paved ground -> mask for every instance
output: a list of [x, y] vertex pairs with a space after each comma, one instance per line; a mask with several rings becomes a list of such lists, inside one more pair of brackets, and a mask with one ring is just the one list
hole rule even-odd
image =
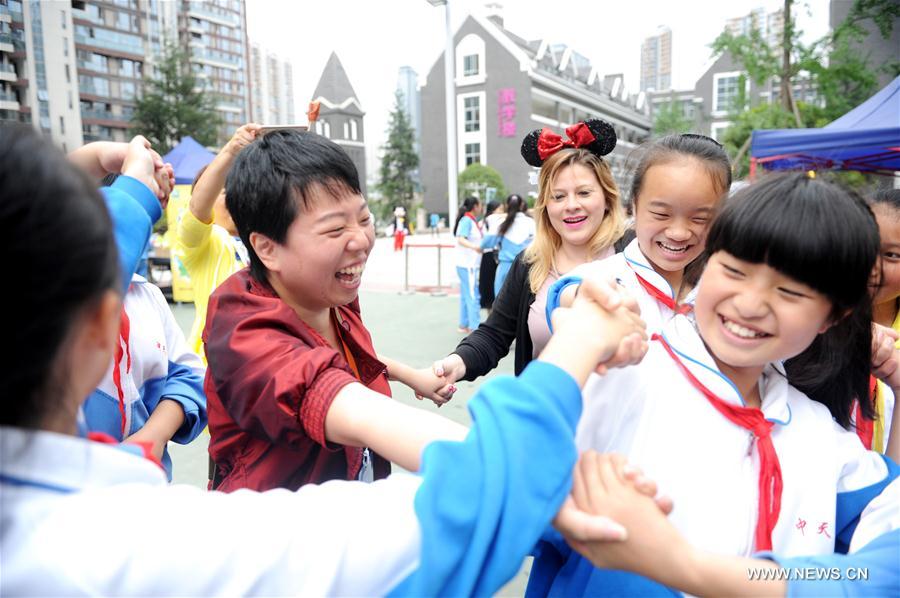
[[[423, 367], [450, 352], [462, 337], [457, 331], [458, 296], [433, 296], [428, 293], [403, 294], [405, 253], [393, 253], [391, 239], [379, 239], [363, 277], [363, 290], [360, 295], [363, 317], [379, 352], [417, 367]], [[175, 482], [206, 487], [208, 434], [204, 434], [188, 446], [170, 444]], [[437, 254], [434, 248], [410, 249], [410, 284], [434, 286], [437, 282]], [[460, 382], [458, 391], [451, 402], [440, 409], [440, 414], [467, 425], [470, 423], [466, 405], [479, 383]], [[418, 402], [406, 387], [392, 382], [393, 395], [404, 403], [428, 410], [438, 410], [430, 401]], [[530, 559], [514, 580], [499, 593], [504, 596], [523, 596]], [[173, 313], [184, 331], [189, 331], [193, 318], [193, 304], [172, 305]], [[456, 283], [455, 267], [452, 260], [452, 250], [442, 251], [442, 284]], [[512, 373], [513, 361], [511, 352], [493, 373]], [[434, 242], [430, 235], [418, 235], [410, 238], [413, 244], [426, 244]], [[440, 241], [449, 245], [453, 240], [447, 234]]]

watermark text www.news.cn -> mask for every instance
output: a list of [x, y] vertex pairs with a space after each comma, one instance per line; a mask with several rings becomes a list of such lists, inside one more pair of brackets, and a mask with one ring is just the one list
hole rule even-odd
[[834, 581], [844, 580], [857, 581], [865, 581], [869, 579], [869, 573], [868, 568], [861, 568], [851, 567], [847, 568], [833, 567], [829, 568], [819, 567], [791, 568], [748, 568], [747, 572], [749, 580], [768, 581], [796, 581], [801, 580]]

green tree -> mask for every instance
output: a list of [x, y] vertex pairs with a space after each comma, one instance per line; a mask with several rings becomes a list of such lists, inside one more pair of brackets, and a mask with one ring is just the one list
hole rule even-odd
[[683, 106], [673, 98], [666, 103], [659, 106], [659, 108], [654, 110], [653, 119], [653, 133], [657, 136], [689, 132], [692, 128], [693, 122], [685, 115]]
[[201, 89], [202, 85], [192, 72], [185, 53], [173, 44], [167, 43], [161, 56], [157, 57], [155, 72], [145, 67], [142, 95], [138, 100], [132, 120], [135, 134], [143, 134], [162, 153], [166, 153], [184, 137], [189, 135], [203, 145], [210, 146], [216, 145], [218, 129], [222, 121], [215, 111], [215, 97]]
[[476, 195], [484, 201], [489, 188], [495, 189], [493, 198], [504, 201], [507, 194], [501, 175], [492, 167], [478, 163], [472, 163], [459, 174], [458, 179], [459, 201], [470, 195]]
[[[732, 106], [730, 118], [732, 124], [725, 135], [725, 144], [734, 158], [735, 175], [747, 174], [747, 155], [752, 129], [819, 127], [839, 117], [869, 97], [876, 91], [878, 69], [895, 75], [900, 71], [900, 63], [895, 62], [875, 67], [869, 66], [867, 57], [860, 54], [853, 46], [868, 34], [861, 24], [868, 19], [872, 19], [885, 39], [891, 35], [894, 20], [900, 15], [900, 5], [894, 0], [856, 0], [846, 20], [827, 36], [808, 44], [802, 42], [791, 11], [793, 0], [784, 0], [784, 29], [778, 47], [771, 46], [757, 27], [752, 27], [748, 34], [734, 35], [725, 30], [711, 45], [714, 55], [729, 53], [757, 86], [777, 81], [780, 90], [778, 103], [746, 109], [752, 103], [743, 98]], [[807, 73], [823, 106], [804, 104], [793, 97], [793, 84], [802, 73]]]
[[416, 188], [415, 172], [419, 164], [419, 158], [414, 147], [414, 130], [404, 107], [401, 91], [395, 93], [395, 104], [389, 118], [387, 143], [382, 147], [384, 153], [381, 162], [377, 189], [381, 196], [379, 200], [373, 202], [377, 218], [384, 220], [390, 218], [396, 206], [405, 207], [408, 219], [414, 221], [415, 194]]

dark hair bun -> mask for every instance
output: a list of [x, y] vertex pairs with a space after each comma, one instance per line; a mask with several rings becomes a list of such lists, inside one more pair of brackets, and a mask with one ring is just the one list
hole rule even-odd
[[529, 133], [523, 140], [521, 147], [521, 155], [529, 165], [536, 167], [541, 167], [543, 161], [540, 157], [537, 146], [539, 137], [542, 129], [536, 129]]
[[617, 137], [614, 128], [608, 122], [598, 119], [588, 119], [583, 122], [593, 134], [596, 140], [584, 148], [599, 156], [604, 156], [613, 151], [617, 143]]

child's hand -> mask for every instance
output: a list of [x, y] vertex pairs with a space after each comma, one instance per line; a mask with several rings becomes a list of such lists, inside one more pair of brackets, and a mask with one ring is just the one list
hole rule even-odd
[[[165, 170], [165, 165], [158, 153], [152, 150], [150, 142], [144, 137], [139, 135], [135, 137], [129, 142], [126, 154], [122, 164], [122, 174], [129, 176], [136, 179], [145, 185], [162, 201], [166, 200], [171, 189], [164, 184], [163, 178], [159, 173]], [[164, 178], [168, 181], [168, 175]]]
[[106, 174], [113, 173], [120, 173], [126, 156], [128, 151], [129, 144], [122, 142], [106, 142], [97, 144], [97, 159], [100, 165]]
[[896, 349], [895, 343], [899, 335], [893, 329], [873, 323], [872, 344], [872, 374], [893, 389], [900, 388], [900, 350]]
[[[621, 541], [627, 538], [627, 532], [623, 526], [609, 518], [579, 509], [571, 495], [566, 500], [554, 520], [553, 525], [566, 537], [579, 542]], [[666, 515], [672, 512], [673, 506], [671, 499], [664, 496], [657, 496], [657, 486], [655, 482], [644, 476], [641, 470], [629, 465], [623, 455], [607, 454], [602, 457], [611, 461], [619, 477], [634, 484], [634, 488], [642, 495], [653, 498], [661, 512]], [[583, 465], [579, 462], [573, 472], [574, 477], [582, 478], [579, 468]], [[581, 459], [586, 459], [586, 453]]]
[[553, 316], [554, 336], [561, 335], [568, 337], [583, 350], [595, 356], [599, 374], [605, 372], [607, 367], [623, 366], [639, 362], [647, 351], [646, 325], [640, 317], [637, 302], [612, 281], [585, 280], [579, 287], [571, 308], [554, 310]]
[[161, 461], [169, 438], [161, 438], [146, 427], [139, 430], [133, 434], [125, 438], [123, 442], [136, 444], [140, 443], [149, 445], [151, 448], [151, 453], [157, 460]]
[[583, 454], [575, 470], [571, 500], [575, 507], [583, 513], [607, 518], [620, 524], [626, 531], [625, 537], [616, 542], [604, 541], [597, 533], [592, 536], [581, 529], [566, 525], [558, 518], [554, 523], [570, 545], [596, 566], [631, 571], [644, 574], [651, 569], [656, 573], [668, 567], [682, 567], [693, 550], [667, 519], [665, 510], [648, 495], [647, 488], [642, 489], [627, 476], [622, 459], [614, 455], [601, 455], [593, 452]]
[[262, 125], [255, 123], [248, 123], [238, 128], [235, 133], [226, 145], [224, 149], [236, 157], [242, 150], [256, 139]]

